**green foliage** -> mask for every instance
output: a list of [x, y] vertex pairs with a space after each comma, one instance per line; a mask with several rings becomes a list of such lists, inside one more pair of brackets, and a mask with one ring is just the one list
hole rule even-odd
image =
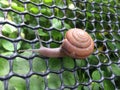
[[39, 14], [40, 11], [37, 6], [35, 6], [31, 4], [27, 4], [28, 8], [27, 6], [29, 12], [33, 14]]
[[[22, 58], [16, 57], [13, 62], [13, 72], [18, 74], [22, 74], [23, 75], [28, 73], [29, 71], [29, 64], [27, 60], [26, 62], [26, 60]], [[23, 66], [25, 67], [22, 67]]]
[[[9, 51], [14, 51], [14, 47], [12, 43], [6, 40], [1, 40], [3, 48]], [[11, 47], [11, 48], [10, 49], [10, 47]]]
[[104, 90], [114, 90], [115, 88], [114, 89], [114, 84], [109, 80], [104, 80], [103, 84], [104, 82]]
[[100, 80], [101, 76], [99, 71], [97, 70], [93, 72], [92, 75], [93, 80]]
[[47, 16], [51, 16], [52, 14], [51, 10], [49, 8], [45, 7], [44, 6], [41, 10], [40, 8], [40, 12], [45, 15]]
[[56, 74], [50, 73], [47, 77], [48, 83], [48, 87], [51, 89], [58, 89], [61, 85], [60, 77]]
[[93, 82], [92, 85], [92, 90], [101, 90], [102, 89], [100, 84], [98, 83]]
[[112, 67], [112, 71], [115, 75], [120, 76], [120, 67], [118, 65], [114, 64], [112, 64], [111, 67]]
[[62, 77], [63, 81], [63, 83], [68, 86], [71, 86], [75, 84], [75, 78], [72, 72], [66, 71], [65, 70], [62, 74], [63, 79]]
[[54, 30], [51, 32], [53, 40], [60, 41], [61, 41], [63, 37], [62, 38], [62, 34], [58, 31]]
[[45, 90], [45, 86], [44, 79], [42, 77], [35, 75], [34, 75], [30, 77], [30, 90]]
[[9, 72], [9, 68], [10, 70], [9, 65], [9, 64], [7, 60], [3, 58], [0, 58], [0, 76], [4, 76], [8, 74]]
[[54, 19], [52, 21], [52, 25], [54, 28], [61, 29], [62, 28], [62, 24], [60, 20]]
[[[74, 68], [75, 63], [74, 63], [73, 59], [69, 57], [65, 57], [63, 60], [63, 66], [66, 68], [70, 69]], [[68, 62], [69, 62], [69, 63], [68, 64]]]
[[1, 80], [0, 83], [0, 90], [4, 90], [4, 84]]
[[32, 63], [33, 69], [34, 72], [45, 73], [46, 71], [46, 65], [45, 61], [41, 59], [36, 57], [37, 58], [34, 58]]
[[59, 59], [55, 58], [50, 58], [48, 62], [48, 65], [51, 71], [57, 71], [61, 69], [61, 63]]
[[26, 88], [26, 84], [24, 79], [17, 77], [13, 76], [15, 77], [12, 77], [9, 81], [9, 82], [8, 86], [9, 84], [8, 88], [10, 88], [7, 90], [28, 90]]

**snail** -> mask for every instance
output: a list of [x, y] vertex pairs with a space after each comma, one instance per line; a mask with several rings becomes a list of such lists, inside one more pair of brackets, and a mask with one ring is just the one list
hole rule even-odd
[[[79, 58], [83, 59], [88, 57], [91, 53], [92, 55], [92, 53], [94, 49], [94, 42], [91, 37], [88, 33], [81, 29], [75, 28], [71, 28], [73, 29], [70, 29], [66, 32], [65, 37], [61, 46], [57, 48], [50, 48], [44, 47], [41, 43], [41, 47], [39, 49], [35, 49], [29, 50], [27, 51], [32, 51], [37, 52], [41, 55], [47, 57], [60, 57], [69, 56], [73, 58]], [[22, 51], [26, 51], [24, 50], [19, 50]]]

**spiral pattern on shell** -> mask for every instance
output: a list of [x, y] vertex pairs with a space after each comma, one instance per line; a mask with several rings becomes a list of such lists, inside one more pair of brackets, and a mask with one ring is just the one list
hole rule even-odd
[[93, 52], [94, 48], [94, 43], [91, 37], [88, 33], [83, 30], [76, 28], [75, 28], [68, 30], [66, 33], [65, 38], [61, 47], [63, 52], [69, 56], [75, 58], [86, 58], [87, 57]]

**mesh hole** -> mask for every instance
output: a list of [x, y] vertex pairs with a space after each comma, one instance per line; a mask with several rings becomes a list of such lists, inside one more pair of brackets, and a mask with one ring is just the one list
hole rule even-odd
[[47, 68], [46, 66], [46, 62], [42, 59], [37, 57], [35, 57], [32, 62], [32, 64], [33, 72], [40, 73], [45, 73]]
[[63, 64], [64, 68], [71, 69], [73, 69], [75, 66], [75, 64], [72, 58], [66, 57], [64, 58], [63, 59]]
[[4, 84], [1, 80], [0, 83], [1, 90], [4, 90]]
[[15, 88], [19, 89], [20, 88], [24, 90], [26, 89], [26, 84], [25, 80], [19, 77], [13, 76], [13, 77], [9, 79], [8, 85], [8, 89], [14, 90]]
[[87, 61], [85, 60], [76, 60], [76, 62], [77, 66], [82, 67], [86, 67], [87, 65]]
[[21, 36], [23, 39], [30, 40], [34, 40], [36, 36], [35, 37], [35, 32], [31, 29], [26, 27], [22, 27], [21, 30]]
[[30, 78], [30, 90], [45, 90], [45, 82], [43, 81], [45, 81], [41, 76], [37, 75], [32, 75]]
[[99, 58], [101, 63], [105, 63], [104, 64], [109, 62], [109, 60], [105, 54], [99, 54]]
[[9, 68], [9, 63], [6, 59], [2, 58], [0, 58], [0, 76], [6, 76], [9, 72], [10, 66]]
[[[53, 73], [50, 73], [47, 77], [48, 84], [48, 88], [52, 89], [56, 89], [60, 88], [61, 84], [61, 83], [60, 79], [58, 75]], [[54, 83], [54, 84], [53, 85], [53, 83]]]
[[17, 13], [10, 11], [7, 13], [7, 17], [8, 21], [14, 24], [21, 24], [22, 23], [22, 19], [21, 15], [20, 15]]
[[[104, 89], [109, 89], [114, 90], [115, 89], [114, 85], [111, 81], [107, 80], [105, 80], [103, 81], [104, 87]], [[110, 85], [110, 89], [109, 87]]]
[[92, 80], [95, 81], [99, 81], [102, 77], [101, 72], [99, 70], [95, 69], [93, 69], [95, 70], [90, 72], [91, 74]]
[[40, 12], [39, 7], [36, 6], [30, 3], [28, 4], [27, 5], [27, 9], [29, 13], [34, 14], [39, 14]]
[[[16, 10], [18, 12], [23, 12], [25, 10], [24, 6], [25, 5], [17, 0], [14, 0], [14, 3], [11, 5], [12, 9]], [[18, 6], [19, 6], [19, 7], [18, 8]]]
[[100, 69], [101, 67], [101, 71], [104, 76], [104, 77], [108, 78], [106, 77], [111, 77], [112, 76], [112, 72], [110, 68], [108, 67], [110, 66], [101, 66]]
[[[32, 26], [37, 26], [37, 21], [35, 17], [29, 14], [25, 14], [23, 18], [24, 18], [24, 22], [27, 26], [31, 26], [32, 29]], [[31, 23], [31, 21], [32, 21], [32, 22]]]
[[[28, 73], [30, 69], [29, 66], [29, 62], [22, 58], [18, 57], [16, 57], [13, 62], [13, 72], [20, 75], [24, 75]], [[25, 67], [20, 67], [23, 66]]]
[[17, 28], [9, 24], [4, 24], [2, 27], [2, 35], [9, 38], [14, 39], [16, 39], [18, 36], [18, 32]]
[[61, 59], [51, 58], [50, 59], [48, 62], [48, 66], [51, 71], [56, 71], [54, 72], [60, 71], [62, 67], [62, 64], [60, 60]]
[[49, 8], [45, 6], [41, 6], [40, 12], [42, 12], [40, 13], [46, 16], [52, 16], [52, 10]]
[[90, 78], [89, 77], [88, 73], [85, 71], [83, 70], [85, 69], [79, 69], [77, 72], [78, 76], [78, 80], [80, 84], [81, 83], [84, 84], [82, 83], [87, 84], [88, 83]]
[[88, 61], [91, 65], [95, 65], [99, 64], [99, 61], [96, 56], [92, 55], [88, 57]]
[[14, 44], [11, 42], [7, 40], [3, 39], [0, 40], [1, 42], [0, 46], [1, 48], [1, 52], [0, 50], [1, 55], [5, 56], [9, 56], [13, 55], [13, 51], [15, 50]]
[[58, 8], [54, 8], [54, 15], [59, 18], [65, 17], [64, 16], [64, 11]]
[[47, 28], [51, 27], [51, 23], [50, 23], [49, 19], [46, 18], [41, 16], [40, 18], [39, 16], [39, 22], [41, 26]]
[[[71, 86], [75, 85], [75, 79], [73, 73], [68, 71], [64, 71], [62, 74], [62, 76], [63, 82], [65, 86]], [[69, 82], [68, 83], [68, 81], [69, 81]]]

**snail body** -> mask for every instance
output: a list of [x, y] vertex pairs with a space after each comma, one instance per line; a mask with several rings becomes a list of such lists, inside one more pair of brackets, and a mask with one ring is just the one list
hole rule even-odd
[[91, 37], [88, 33], [83, 30], [77, 28], [73, 28], [73, 29], [68, 30], [65, 35], [65, 39], [63, 41], [62, 45], [60, 47], [56, 48], [47, 48], [43, 46], [42, 46], [38, 49], [34, 49], [30, 51], [38, 52], [40, 55], [47, 57], [60, 57], [69, 56], [73, 58], [85, 58], [87, 57], [93, 52], [94, 48], [94, 43]]

